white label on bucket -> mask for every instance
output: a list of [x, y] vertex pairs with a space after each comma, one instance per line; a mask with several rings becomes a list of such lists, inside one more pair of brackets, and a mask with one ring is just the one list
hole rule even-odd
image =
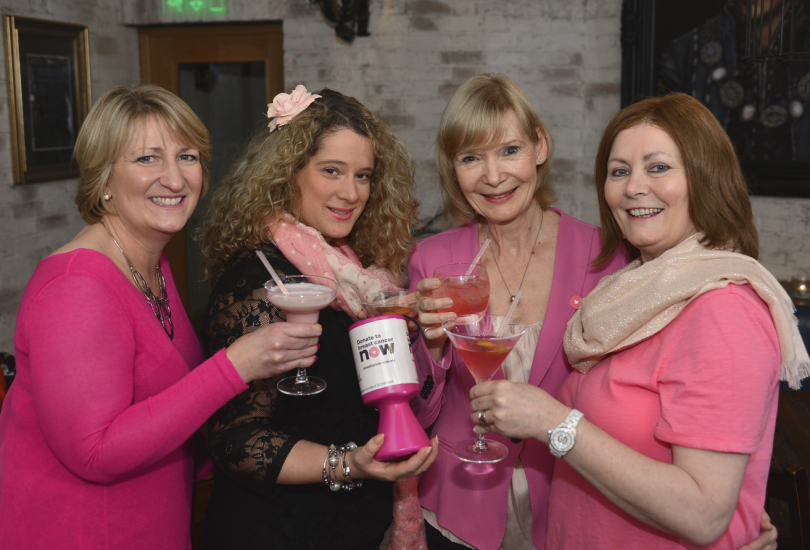
[[402, 318], [388, 317], [365, 323], [349, 331], [361, 394], [400, 384], [419, 384], [407, 329], [406, 321]]

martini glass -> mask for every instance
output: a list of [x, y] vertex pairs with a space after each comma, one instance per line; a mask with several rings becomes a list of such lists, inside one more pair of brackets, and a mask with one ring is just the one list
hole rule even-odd
[[441, 312], [454, 312], [463, 323], [468, 316], [472, 320], [484, 314], [487, 310], [490, 292], [489, 278], [485, 267], [479, 264], [455, 263], [437, 267], [434, 271], [434, 277], [439, 279], [441, 286], [432, 292], [432, 298], [451, 298], [454, 304], [451, 308], [437, 310]]
[[[320, 310], [326, 307], [335, 299], [337, 292], [337, 284], [335, 280], [326, 277], [297, 275], [285, 277], [281, 280], [283, 287], [279, 286], [274, 280], [269, 280], [264, 285], [269, 299], [272, 304], [286, 313], [287, 322], [293, 323], [312, 324], [317, 323]], [[326, 387], [326, 381], [316, 377], [308, 377], [306, 368], [298, 368], [296, 376], [282, 379], [277, 383], [277, 389], [282, 393], [295, 396], [312, 395], [322, 392]]]
[[[458, 351], [475, 380], [476, 384], [490, 380], [501, 366], [504, 360], [524, 333], [527, 325], [520, 323], [510, 323], [504, 326], [504, 317], [484, 315], [477, 319], [467, 319], [462, 325], [455, 321], [447, 321], [442, 326], [452, 344]], [[453, 454], [462, 461], [478, 463], [494, 463], [503, 459], [509, 454], [506, 446], [496, 441], [484, 438], [482, 433], [475, 438], [467, 439], [457, 442], [453, 447]]]

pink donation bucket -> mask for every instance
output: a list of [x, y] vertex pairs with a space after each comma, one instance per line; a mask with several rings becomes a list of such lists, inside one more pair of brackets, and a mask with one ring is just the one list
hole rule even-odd
[[428, 437], [416, 419], [409, 405], [409, 399], [420, 390], [405, 318], [400, 315], [391, 314], [373, 317], [353, 324], [349, 332], [363, 403], [376, 408], [380, 411], [379, 432], [385, 435], [384, 444], [374, 457], [381, 461], [394, 461], [407, 458], [422, 448], [431, 445]]

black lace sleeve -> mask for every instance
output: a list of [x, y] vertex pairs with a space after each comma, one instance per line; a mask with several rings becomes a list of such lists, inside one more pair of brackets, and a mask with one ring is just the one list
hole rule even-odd
[[[323, 329], [319, 339], [318, 361], [308, 369], [311, 375], [326, 380], [327, 390], [312, 396], [290, 396], [276, 392], [276, 379], [254, 381], [247, 391], [234, 398], [214, 415], [209, 425], [209, 451], [217, 462], [216, 480], [206, 514], [203, 549], [215, 550], [272, 548], [282, 550], [335, 549], [377, 547], [392, 519], [392, 483], [367, 478], [360, 490], [333, 492], [322, 482], [291, 485], [277, 483], [279, 473], [293, 446], [301, 439], [323, 445], [353, 442], [363, 445], [377, 433], [380, 413], [363, 403], [348, 330], [355, 321], [343, 311], [327, 307], [320, 312], [318, 322]], [[253, 251], [239, 254], [214, 286], [203, 330], [203, 347], [209, 355], [234, 342], [239, 337], [270, 323], [286, 320], [285, 313], [270, 306], [262, 286], [270, 276]], [[279, 274], [291, 275], [300, 273], [273, 245], [262, 249]]]
[[[209, 422], [209, 436], [208, 449], [219, 468], [236, 481], [255, 491], [264, 492], [272, 491], [282, 466], [293, 445], [302, 438], [285, 432], [285, 422], [279, 418], [277, 407], [279, 394], [276, 390], [276, 380], [271, 378], [251, 382], [249, 388], [220, 409]], [[263, 285], [270, 276], [253, 252], [244, 252], [238, 255], [214, 286], [209, 302], [203, 329], [203, 346], [208, 356], [231, 344], [241, 336], [271, 323], [285, 321], [284, 314], [269, 303]], [[300, 273], [273, 247], [268, 247], [264, 252], [278, 271], [284, 275]]]

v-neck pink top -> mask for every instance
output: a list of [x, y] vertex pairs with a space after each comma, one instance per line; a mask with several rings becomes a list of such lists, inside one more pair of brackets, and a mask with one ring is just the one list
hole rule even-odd
[[[95, 251], [81, 249], [43, 259], [28, 284], [20, 305], [15, 334], [17, 373], [0, 414], [0, 544], [3, 548], [48, 549], [190, 549], [191, 494], [195, 468], [195, 433], [211, 414], [247, 387], [222, 351], [203, 364], [201, 349], [179, 298], [165, 255], [161, 257], [174, 324], [174, 339], [169, 338], [142, 294], [108, 258]], [[210, 463], [202, 459], [197, 465], [198, 476], [210, 471]]]

